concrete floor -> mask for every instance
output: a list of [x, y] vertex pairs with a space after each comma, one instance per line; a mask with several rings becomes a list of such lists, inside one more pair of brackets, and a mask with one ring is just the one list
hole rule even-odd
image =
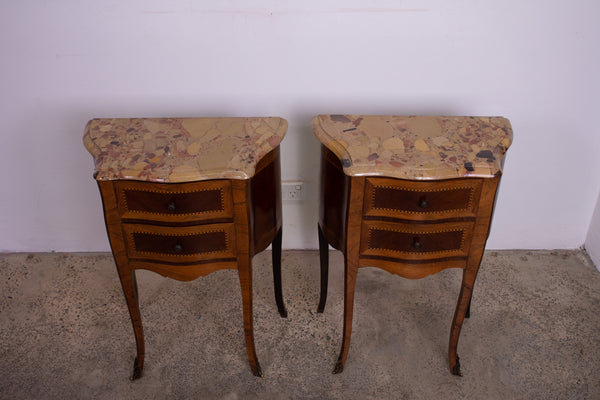
[[235, 271], [224, 270], [192, 282], [177, 282], [142, 270], [138, 275], [147, 346], [145, 376], [134, 382], [128, 381], [135, 352], [132, 330], [111, 255], [107, 254], [10, 254], [0, 256], [0, 398], [5, 399], [150, 399], [191, 398], [214, 399], [454, 399], [600, 399], [600, 275], [582, 251], [487, 251], [474, 293], [471, 318], [465, 322], [459, 344], [463, 378], [450, 375], [447, 363], [448, 334], [460, 283], [460, 270], [448, 270], [421, 280], [407, 280], [373, 268], [360, 269], [358, 277], [352, 342], [345, 370], [340, 376], [331, 374], [341, 344], [343, 264], [340, 252], [332, 252], [329, 299], [324, 314], [315, 314], [318, 298], [318, 255], [316, 251], [284, 251], [284, 294], [290, 317], [281, 320], [274, 304], [269, 251], [254, 258], [255, 329], [257, 352], [265, 377], [261, 379], [250, 374], [244, 346], [239, 284]]

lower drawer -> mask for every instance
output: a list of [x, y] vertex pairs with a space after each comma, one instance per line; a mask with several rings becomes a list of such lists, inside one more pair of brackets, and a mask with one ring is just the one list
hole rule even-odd
[[376, 221], [363, 221], [360, 250], [360, 254], [366, 256], [374, 256], [415, 260], [430, 260], [443, 257], [467, 257], [473, 231], [474, 223], [469, 222], [446, 223], [426, 225], [405, 224]]
[[123, 229], [129, 259], [142, 259], [176, 263], [186, 263], [202, 261], [219, 258], [235, 258], [235, 234], [233, 222], [232, 223], [216, 224], [183, 227], [168, 227], [137, 224], [123, 224]]

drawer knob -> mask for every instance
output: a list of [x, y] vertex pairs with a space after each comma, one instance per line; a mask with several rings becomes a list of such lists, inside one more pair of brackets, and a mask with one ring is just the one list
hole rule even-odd
[[421, 208], [425, 209], [425, 208], [429, 207], [429, 203], [423, 198], [421, 198], [418, 202], [418, 206]]
[[166, 207], [168, 211], [172, 211], [170, 212], [176, 211], [178, 207], [177, 206], [175, 202], [172, 201], [168, 203]]
[[176, 253], [181, 253], [183, 251], [183, 247], [182, 245], [178, 243], [173, 246], [173, 251]]
[[424, 245], [420, 242], [420, 238], [419, 237], [415, 237], [412, 244], [413, 248], [417, 249], [421, 249], [423, 246]]

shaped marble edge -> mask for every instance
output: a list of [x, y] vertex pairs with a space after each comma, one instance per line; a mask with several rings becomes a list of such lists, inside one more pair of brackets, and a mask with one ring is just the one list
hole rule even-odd
[[317, 115], [312, 120], [313, 132], [319, 141], [339, 158], [345, 174], [351, 176], [385, 176], [413, 180], [434, 180], [467, 177], [492, 177], [502, 173], [505, 153], [512, 143], [512, 130], [509, 120], [503, 117], [433, 116], [355, 115]]
[[95, 164], [94, 178], [98, 180], [119, 180], [123, 179], [158, 182], [189, 182], [213, 179], [249, 179], [254, 175], [257, 164], [267, 154], [279, 145], [287, 132], [287, 121], [279, 117], [226, 117], [224, 118], [140, 118], [92, 119], [87, 123], [83, 139], [84, 146], [93, 157]]

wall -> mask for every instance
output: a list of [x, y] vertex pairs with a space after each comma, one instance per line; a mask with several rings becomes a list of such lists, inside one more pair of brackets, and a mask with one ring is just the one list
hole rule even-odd
[[600, 269], [600, 198], [599, 196], [596, 206], [590, 225], [585, 242], [585, 248], [588, 254], [599, 271]]
[[94, 117], [165, 116], [281, 116], [289, 120], [289, 132], [282, 146], [282, 178], [307, 181], [307, 199], [303, 204], [284, 204], [284, 247], [289, 248], [315, 248], [316, 244], [318, 145], [310, 130], [310, 118], [318, 113], [501, 115], [511, 119], [516, 137], [508, 157], [488, 248], [574, 248], [583, 244], [600, 185], [600, 136], [594, 119], [598, 109], [600, 54], [598, 50], [600, 3], [594, 0], [569, 1], [371, 0], [327, 0], [298, 2], [269, 0], [242, 1], [86, 0], [38, 1], [0, 2], [0, 119], [2, 123], [1, 167], [3, 188], [0, 198], [0, 251], [87, 251], [108, 250], [98, 190], [91, 176], [93, 165], [80, 140], [87, 120]]

